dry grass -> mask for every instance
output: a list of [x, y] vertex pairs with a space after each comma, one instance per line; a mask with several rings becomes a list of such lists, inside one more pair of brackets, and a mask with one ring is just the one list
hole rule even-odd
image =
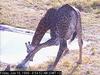
[[68, 3], [74, 5], [80, 9], [81, 11], [88, 12], [93, 12], [91, 13], [88, 14], [88, 13], [84, 15], [83, 13], [82, 18], [82, 22], [88, 25], [88, 21], [89, 22], [90, 26], [92, 22], [97, 20], [94, 20], [98, 18], [95, 18], [95, 13], [98, 17], [98, 14], [100, 17], [100, 9], [99, 11], [100, 5], [100, 1], [98, 0], [0, 0], [0, 23], [5, 24], [7, 24], [17, 27], [29, 29], [36, 29], [37, 26], [39, 21], [41, 18], [49, 8], [54, 7], [65, 4], [66, 3]]
[[17, 27], [25, 28], [32, 29], [30, 28], [35, 28], [37, 25], [38, 20], [39, 22], [39, 18], [40, 16], [39, 15], [43, 12], [41, 11], [42, 12], [36, 11], [31, 7], [27, 7], [30, 5], [26, 4], [28, 3], [22, 0], [9, 0], [11, 1], [8, 0], [4, 1], [6, 0], [1, 0], [0, 3], [0, 9], [1, 7], [0, 12], [0, 23], [7, 24]]
[[[22, 28], [31, 29], [35, 30], [37, 26], [39, 21], [41, 18], [50, 7], [54, 7], [67, 3], [74, 5], [80, 9], [81, 10], [82, 20], [83, 31], [84, 35], [83, 35], [85, 40], [92, 40], [93, 42], [93, 44], [83, 49], [83, 64], [76, 69], [76, 72], [73, 73], [73, 75], [99, 75], [100, 73], [100, 45], [99, 47], [100, 43], [100, 0], [0, 0], [0, 23], [5, 24], [9, 24], [9, 25]], [[65, 57], [61, 59], [57, 66], [55, 70], [61, 70], [63, 73], [63, 75], [67, 75], [67, 74], [71, 69], [73, 66], [77, 58], [78, 61], [78, 52], [76, 51], [74, 52], [69, 52], [71, 53], [65, 56]], [[45, 64], [37, 65], [33, 65], [26, 70], [46, 70], [49, 63], [50, 64], [55, 60], [51, 60], [48, 62], [43, 63]], [[94, 55], [88, 54], [86, 53], [90, 53], [90, 52], [94, 47], [96, 50]], [[0, 64], [0, 67], [4, 65]], [[44, 66], [41, 66], [42, 65]]]
[[[85, 54], [90, 52], [88, 51], [92, 51], [86, 48], [82, 50], [84, 51], [83, 54], [83, 60], [82, 64], [78, 66], [73, 74], [74, 75], [99, 75], [100, 71], [99, 73], [100, 69], [99, 71], [100, 65], [100, 60], [99, 62], [100, 55], [97, 53], [93, 55], [91, 54]], [[55, 69], [55, 70], [60, 71], [62, 71], [62, 75], [67, 75], [72, 69], [75, 65], [75, 63], [78, 59], [78, 53], [76, 50], [75, 52], [71, 51], [70, 54], [65, 55], [67, 56], [62, 57], [62, 58], [57, 65]], [[43, 71], [47, 70], [48, 65], [54, 62], [54, 59], [47, 62], [43, 62], [45, 63], [39, 65], [35, 65], [33, 64], [32, 66], [28, 67], [28, 69], [26, 70], [31, 71]]]

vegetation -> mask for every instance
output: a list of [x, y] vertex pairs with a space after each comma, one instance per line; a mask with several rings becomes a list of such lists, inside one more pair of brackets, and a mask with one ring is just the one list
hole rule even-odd
[[[82, 65], [79, 66], [73, 74], [74, 75], [99, 75], [100, 73], [100, 0], [0, 0], [0, 23], [3, 24], [7, 24], [11, 26], [22, 28], [30, 29], [35, 30], [40, 20], [43, 16], [47, 10], [48, 9], [52, 7], [56, 7], [67, 3], [72, 5], [78, 8], [81, 12], [82, 19], [83, 33], [83, 39], [87, 41], [91, 41], [92, 43], [83, 49], [83, 61]], [[71, 51], [70, 49], [70, 53], [66, 55], [66, 56], [61, 59], [57, 66], [55, 70], [61, 70], [63, 73], [63, 75], [67, 75], [67, 74], [73, 67], [76, 60], [77, 59], [78, 61], [78, 50], [74, 51]], [[54, 59], [39, 65], [34, 65], [34, 64], [26, 70], [46, 70], [48, 65], [49, 64], [53, 63]], [[1, 61], [0, 63], [0, 67], [3, 67], [6, 65], [1, 64]], [[4, 70], [1, 68], [0, 68], [0, 70]], [[15, 65], [11, 67], [15, 67]], [[44, 66], [41, 66], [42, 65]]]
[[[6, 24], [17, 27], [21, 28], [32, 29], [32, 30], [36, 29], [37, 26], [39, 21], [41, 18], [49, 8], [59, 6], [67, 3], [77, 7], [77, 9], [78, 7], [80, 11], [85, 12], [90, 14], [86, 15], [88, 14], [83, 15], [85, 14], [81, 15], [83, 16], [82, 19], [83, 23], [85, 23], [85, 24], [90, 21], [91, 23], [90, 19], [93, 19], [91, 18], [97, 16], [94, 14], [99, 14], [99, 18], [100, 16], [100, 1], [98, 0], [0, 0], [0, 23], [5, 24]], [[84, 22], [84, 17], [88, 17], [85, 20]]]

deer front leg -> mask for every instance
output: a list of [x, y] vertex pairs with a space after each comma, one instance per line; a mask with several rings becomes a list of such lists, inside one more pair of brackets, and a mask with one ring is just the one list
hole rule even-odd
[[[30, 50], [28, 54], [24, 60], [19, 64], [18, 64], [16, 68], [23, 68], [28, 61], [28, 60], [33, 59], [34, 55], [42, 48], [49, 46], [56, 45], [60, 43], [56, 41], [58, 40], [54, 39], [51, 39], [46, 42], [41, 44], [36, 47], [35, 48], [34, 50]], [[29, 48], [28, 47], [28, 49], [29, 49]]]
[[29, 41], [28, 43], [25, 43], [27, 49], [27, 53], [28, 53], [33, 50], [35, 49], [35, 45], [34, 48]]
[[[27, 53], [29, 53], [33, 50], [35, 49], [35, 45], [34, 48], [29, 41], [28, 43], [25, 43], [27, 49]], [[33, 61], [33, 56], [28, 60]], [[34, 54], [33, 53], [33, 55], [34, 55]]]
[[[59, 43], [58, 39], [56, 38], [51, 38], [50, 40], [46, 41], [47, 42], [40, 44], [38, 47], [37, 45], [38, 49], [36, 52], [42, 48], [54, 45], [58, 45]], [[29, 42], [25, 44], [27, 45], [26, 46], [28, 50], [27, 51], [28, 53], [36, 48], [31, 46], [33, 45], [29, 44], [31, 43]], [[30, 61], [33, 61], [33, 58], [35, 54], [34, 53], [30, 59]]]
[[47, 70], [54, 70], [54, 69], [59, 61], [65, 49], [67, 49], [67, 45], [66, 40], [62, 39], [60, 41], [60, 46], [57, 56], [53, 65], [49, 65]]

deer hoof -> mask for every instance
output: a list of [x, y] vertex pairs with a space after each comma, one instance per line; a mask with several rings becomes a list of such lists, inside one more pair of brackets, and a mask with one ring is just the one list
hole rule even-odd
[[33, 61], [33, 57], [32, 57], [28, 60]]
[[54, 68], [53, 65], [48, 65], [47, 71], [53, 71]]
[[79, 64], [82, 64], [82, 60], [79, 60], [75, 63]]
[[65, 50], [63, 54], [63, 56], [64, 56], [69, 53], [69, 50]]
[[31, 47], [30, 42], [26, 43], [25, 44], [27, 49], [27, 53], [29, 53], [31, 51]]
[[21, 64], [19, 64], [15, 67], [18, 69], [22, 69], [26, 68], [25, 65]]

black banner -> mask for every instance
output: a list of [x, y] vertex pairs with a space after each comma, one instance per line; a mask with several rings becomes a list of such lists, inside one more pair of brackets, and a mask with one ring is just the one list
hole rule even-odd
[[62, 75], [62, 72], [60, 71], [0, 71], [0, 75]]

